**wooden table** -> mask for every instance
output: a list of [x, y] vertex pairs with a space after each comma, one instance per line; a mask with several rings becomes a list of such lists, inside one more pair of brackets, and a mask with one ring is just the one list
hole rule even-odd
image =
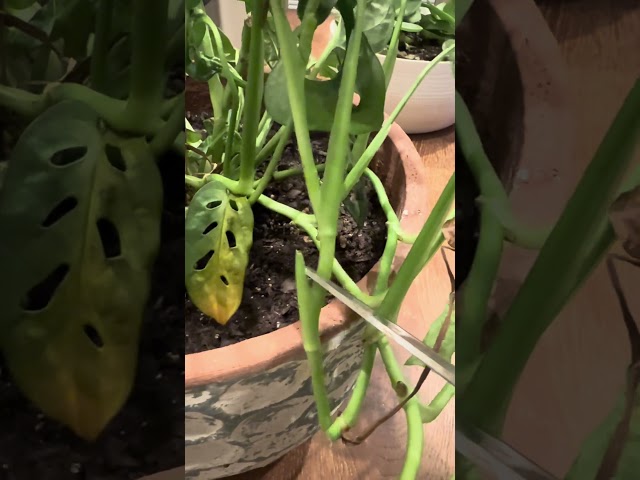
[[[322, 433], [318, 434], [308, 443], [292, 451], [279, 461], [268, 467], [233, 477], [232, 480], [323, 480], [327, 479], [344, 480], [376, 480], [397, 478], [403, 466], [406, 431], [404, 414], [400, 412], [382, 426], [361, 445], [351, 446], [338, 442], [331, 444]], [[415, 282], [409, 294], [421, 298], [422, 302], [412, 302], [414, 306], [401, 310], [400, 323], [413, 334], [422, 338], [435, 318], [440, 314], [449, 293], [449, 280], [444, 261], [438, 256], [427, 267]], [[455, 407], [453, 399], [437, 420], [425, 426], [425, 445], [420, 479], [448, 480], [454, 472], [454, 417]], [[455, 169], [454, 129], [450, 128], [433, 134], [414, 136], [413, 140], [428, 170], [429, 184], [429, 206], [434, 204]], [[390, 385], [383, 366], [378, 357], [372, 376], [368, 397], [365, 401], [361, 418], [361, 425], [367, 425], [384, 414], [396, 404], [396, 396]], [[419, 393], [423, 401], [429, 401], [440, 389], [445, 382], [435, 375], [431, 375]], [[420, 368], [404, 368], [406, 376], [415, 383], [419, 377]], [[397, 358], [403, 363], [409, 357], [401, 348], [394, 345]], [[450, 267], [455, 268], [454, 257], [449, 255]]]
[[[625, 370], [629, 360], [629, 347], [619, 308], [605, 269], [600, 267], [542, 337], [522, 377], [511, 406], [505, 430], [505, 438], [555, 475], [564, 476], [570, 467], [584, 440], [602, 420], [623, 390]], [[575, 143], [574, 155], [565, 162], [554, 180], [545, 180], [544, 159], [527, 167], [532, 179], [518, 186], [511, 197], [519, 212], [527, 218], [557, 215], [573, 190], [629, 90], [640, 75], [640, 2], [629, 0], [610, 2], [595, 2], [584, 0], [564, 1], [548, 0], [538, 2], [557, 40], [566, 63], [575, 125], [567, 125], [567, 135], [573, 127]], [[621, 266], [621, 279], [629, 295], [632, 309], [640, 321], [640, 302], [637, 286], [640, 282], [640, 271]]]

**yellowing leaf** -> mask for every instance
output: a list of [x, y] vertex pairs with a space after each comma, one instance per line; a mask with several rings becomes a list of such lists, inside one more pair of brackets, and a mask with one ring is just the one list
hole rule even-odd
[[224, 186], [212, 181], [199, 190], [192, 200], [186, 216], [185, 275], [186, 288], [191, 299], [199, 309], [222, 325], [226, 324], [239, 307], [242, 299], [245, 274], [253, 239], [253, 214], [247, 198], [229, 195]]

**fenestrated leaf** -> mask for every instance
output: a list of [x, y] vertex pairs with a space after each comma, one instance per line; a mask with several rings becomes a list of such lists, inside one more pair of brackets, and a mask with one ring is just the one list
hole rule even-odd
[[[353, 108], [350, 127], [350, 133], [357, 135], [372, 132], [380, 128], [384, 119], [385, 83], [382, 66], [369, 45], [365, 37], [363, 37], [359, 59], [356, 82], [356, 91], [360, 96], [360, 102], [358, 106]], [[330, 132], [333, 125], [342, 76], [340, 72], [334, 79], [323, 81], [305, 79], [305, 95], [308, 125], [310, 130], [317, 131]], [[267, 80], [265, 88], [265, 106], [275, 122], [284, 125], [290, 122], [291, 114], [286, 76], [283, 62], [279, 62]], [[304, 75], [304, 64], [300, 62], [300, 75]]]
[[226, 324], [241, 304], [246, 269], [253, 240], [253, 214], [249, 201], [244, 197], [236, 197], [228, 193], [223, 185], [214, 181], [201, 188], [192, 199], [186, 216], [185, 237], [185, 280], [188, 293], [191, 299], [199, 309], [222, 325]]
[[612, 204], [609, 215], [611, 223], [617, 236], [622, 243], [624, 249], [630, 256], [636, 259], [640, 259], [640, 185], [633, 189], [620, 195], [616, 201]]
[[127, 400], [136, 370], [139, 331], [150, 286], [150, 272], [159, 244], [162, 183], [152, 155], [144, 139], [123, 139], [103, 130], [95, 113], [82, 103], [66, 101], [52, 107], [34, 121], [23, 133], [11, 155], [6, 180], [0, 195], [0, 273], [2, 314], [0, 318], [0, 346], [15, 381], [28, 398], [46, 414], [66, 424], [82, 437], [93, 440]]

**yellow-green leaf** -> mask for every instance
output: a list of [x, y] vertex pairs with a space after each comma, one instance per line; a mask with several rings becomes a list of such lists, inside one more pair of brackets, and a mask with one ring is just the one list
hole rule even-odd
[[162, 202], [162, 183], [151, 151], [143, 138], [121, 138], [101, 128], [98, 116], [83, 103], [68, 101], [51, 107], [25, 130], [11, 155], [4, 185], [0, 195], [0, 305], [0, 346], [14, 380], [27, 397], [47, 415], [67, 425], [84, 439], [93, 440], [126, 402], [135, 378], [140, 328], [150, 286], [150, 271], [159, 246]]
[[222, 325], [226, 324], [241, 304], [246, 269], [253, 240], [253, 215], [249, 201], [244, 197], [237, 197], [228, 193], [223, 185], [216, 182], [212, 182], [207, 184], [196, 193], [189, 207], [186, 218], [185, 273], [186, 288], [191, 299], [199, 309]]

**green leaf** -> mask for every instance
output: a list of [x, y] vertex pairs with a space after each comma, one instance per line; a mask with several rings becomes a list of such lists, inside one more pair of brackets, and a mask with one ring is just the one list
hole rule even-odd
[[127, 400], [134, 380], [140, 327], [150, 286], [150, 272], [159, 244], [162, 183], [147, 142], [139, 138], [124, 139], [101, 129], [97, 115], [82, 103], [66, 101], [52, 107], [34, 121], [23, 133], [11, 155], [4, 187], [0, 195], [0, 257], [0, 301], [3, 311], [0, 321], [0, 347], [15, 381], [27, 397], [47, 415], [67, 425], [84, 439], [93, 440]]
[[[350, 133], [357, 134], [369, 133], [380, 128], [384, 119], [385, 83], [382, 66], [365, 38], [363, 36], [356, 81], [356, 91], [360, 96], [360, 104], [353, 109], [350, 127]], [[323, 81], [305, 79], [305, 96], [309, 130], [314, 131], [330, 132], [333, 124], [342, 76], [340, 72], [334, 79]], [[291, 120], [291, 113], [288, 95], [287, 81], [283, 62], [279, 62], [274, 71], [270, 74], [265, 87], [265, 107], [276, 123], [286, 125]], [[304, 76], [304, 65], [300, 62], [300, 75]]]
[[406, 22], [402, 22], [402, 23], [401, 27], [403, 31], [411, 33], [415, 33], [423, 31], [423, 27], [419, 25], [411, 23]]
[[241, 303], [246, 269], [248, 265], [250, 251], [253, 241], [253, 213], [247, 198], [229, 195], [224, 186], [215, 181], [207, 184], [198, 191], [192, 200], [187, 213], [185, 229], [185, 270], [186, 288], [191, 299], [201, 311], [224, 326], [237, 310]]
[[[318, 26], [322, 23], [328, 18], [331, 13], [332, 9], [336, 6], [337, 0], [319, 0], [319, 4], [316, 10], [316, 19]], [[298, 17], [302, 20], [308, 1], [309, 0], [299, 0], [297, 10]]]

